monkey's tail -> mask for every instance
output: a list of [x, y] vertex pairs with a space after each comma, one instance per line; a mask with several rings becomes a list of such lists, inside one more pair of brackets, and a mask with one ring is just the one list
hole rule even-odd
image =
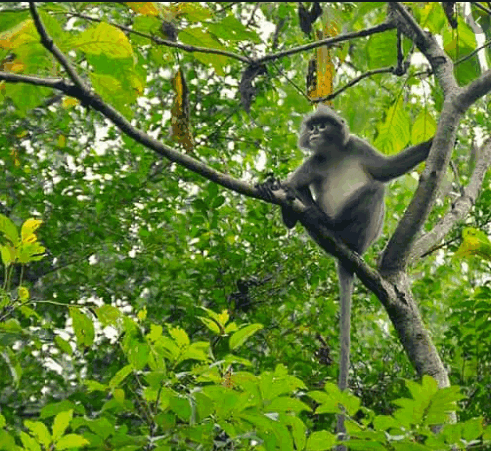
[[[341, 391], [347, 390], [348, 384], [348, 378], [350, 362], [350, 340], [351, 318], [351, 301], [354, 283], [354, 274], [347, 270], [338, 262], [338, 273], [340, 292], [340, 361], [338, 385]], [[345, 438], [346, 431], [344, 423], [345, 418], [343, 414], [339, 414], [337, 418], [337, 423], [336, 432], [341, 438]], [[344, 451], [347, 449], [341, 445], [337, 447], [337, 451]]]

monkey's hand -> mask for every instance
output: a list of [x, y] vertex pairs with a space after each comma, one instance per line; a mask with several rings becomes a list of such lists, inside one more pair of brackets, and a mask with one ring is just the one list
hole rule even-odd
[[267, 200], [272, 200], [274, 196], [273, 192], [281, 189], [285, 189], [280, 180], [270, 175], [265, 182], [260, 184], [256, 184], [255, 187], [263, 197]]

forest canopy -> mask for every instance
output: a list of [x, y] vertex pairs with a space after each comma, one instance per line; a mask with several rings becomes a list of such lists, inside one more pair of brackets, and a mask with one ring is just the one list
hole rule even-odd
[[[310, 450], [418, 450], [491, 449], [491, 288], [489, 284], [491, 190], [488, 167], [491, 163], [491, 4], [487, 2], [0, 2], [0, 267], [0, 450]], [[269, 198], [256, 186], [272, 177], [283, 182], [309, 155], [297, 145], [301, 122], [320, 104], [327, 105], [341, 116], [352, 134], [362, 138], [387, 158], [432, 138], [428, 158], [406, 174], [387, 184], [382, 235], [361, 258], [320, 223], [308, 226], [309, 208], [280, 188]], [[355, 273], [348, 391], [339, 391], [339, 310], [336, 259]], [[292, 207], [301, 222], [289, 232], [282, 223], [280, 207]], [[336, 415], [344, 414], [347, 436], [336, 434]]]

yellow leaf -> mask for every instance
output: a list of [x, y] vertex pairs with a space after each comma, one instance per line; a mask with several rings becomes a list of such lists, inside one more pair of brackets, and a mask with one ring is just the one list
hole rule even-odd
[[28, 244], [35, 243], [37, 240], [37, 238], [35, 234], [31, 234], [23, 238], [22, 242]]
[[143, 95], [144, 91], [144, 85], [142, 82], [141, 78], [134, 75], [131, 75], [130, 78], [130, 82], [132, 87], [134, 88], [138, 95]]
[[15, 166], [20, 166], [20, 161], [18, 157], [18, 151], [14, 148], [10, 151], [10, 155], [12, 158]]
[[183, 145], [183, 146], [188, 152], [194, 149], [194, 140], [190, 130], [189, 113], [189, 106], [188, 91], [186, 81], [182, 69], [179, 69], [172, 81], [175, 92], [176, 93], [171, 110], [171, 136], [173, 140]]
[[25, 65], [19, 60], [14, 60], [12, 61], [3, 63], [1, 68], [5, 71], [15, 73], [20, 73], [24, 71], [25, 67]]
[[486, 234], [481, 230], [473, 228], [465, 228], [462, 233], [463, 240], [460, 247], [455, 253], [455, 257], [464, 257], [479, 256], [486, 260], [491, 260], [491, 243]]
[[148, 16], [158, 16], [159, 14], [159, 10], [155, 2], [126, 2], [127, 5], [134, 11], [140, 14]]
[[64, 148], [66, 145], [66, 137], [64, 135], [60, 134], [57, 139], [57, 146], [61, 148]]
[[[315, 68], [315, 79], [313, 74], [309, 74], [308, 85], [308, 96], [313, 99], [329, 96], [333, 91], [333, 81], [335, 73], [335, 68], [332, 59], [333, 48], [324, 46], [316, 49], [315, 64], [313, 65]], [[335, 36], [339, 33], [337, 27], [334, 23], [325, 27], [324, 32], [318, 32], [317, 34], [318, 40], [324, 39], [331, 36]]]
[[32, 218], [28, 218], [23, 224], [21, 230], [21, 239], [23, 242], [27, 242], [29, 237], [30, 241], [28, 242], [33, 242], [37, 241], [35, 236], [33, 241], [31, 237], [31, 236], [41, 225], [43, 221], [41, 220], [36, 219]]
[[64, 97], [62, 101], [62, 107], [64, 108], [68, 108], [73, 107], [79, 104], [80, 102], [79, 100], [72, 97]]
[[22, 301], [26, 301], [30, 296], [29, 290], [25, 287], [24, 286], [20, 286], [18, 289], [18, 291], [19, 299]]
[[144, 308], [137, 313], [137, 317], [140, 321], [144, 321], [146, 319], [147, 315], [147, 310], [145, 306]]
[[6, 49], [12, 50], [17, 48], [22, 45], [33, 42], [39, 42], [39, 36], [36, 30], [34, 23], [32, 19], [28, 19], [9, 30], [7, 30], [0, 34], [0, 47]]
[[229, 318], [229, 314], [227, 310], [223, 310], [218, 316], [219, 320], [219, 323], [222, 325], [224, 325], [228, 322]]
[[113, 391], [113, 395], [115, 400], [120, 404], [123, 404], [125, 399], [125, 393], [123, 389], [119, 388], [115, 388]]

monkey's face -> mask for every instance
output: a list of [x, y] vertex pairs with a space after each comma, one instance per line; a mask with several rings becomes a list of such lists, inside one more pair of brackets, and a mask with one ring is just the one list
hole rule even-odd
[[315, 152], [321, 151], [331, 144], [337, 141], [340, 136], [341, 132], [339, 124], [326, 120], [319, 120], [315, 121], [310, 121], [306, 123], [300, 140], [300, 146], [311, 150]]

